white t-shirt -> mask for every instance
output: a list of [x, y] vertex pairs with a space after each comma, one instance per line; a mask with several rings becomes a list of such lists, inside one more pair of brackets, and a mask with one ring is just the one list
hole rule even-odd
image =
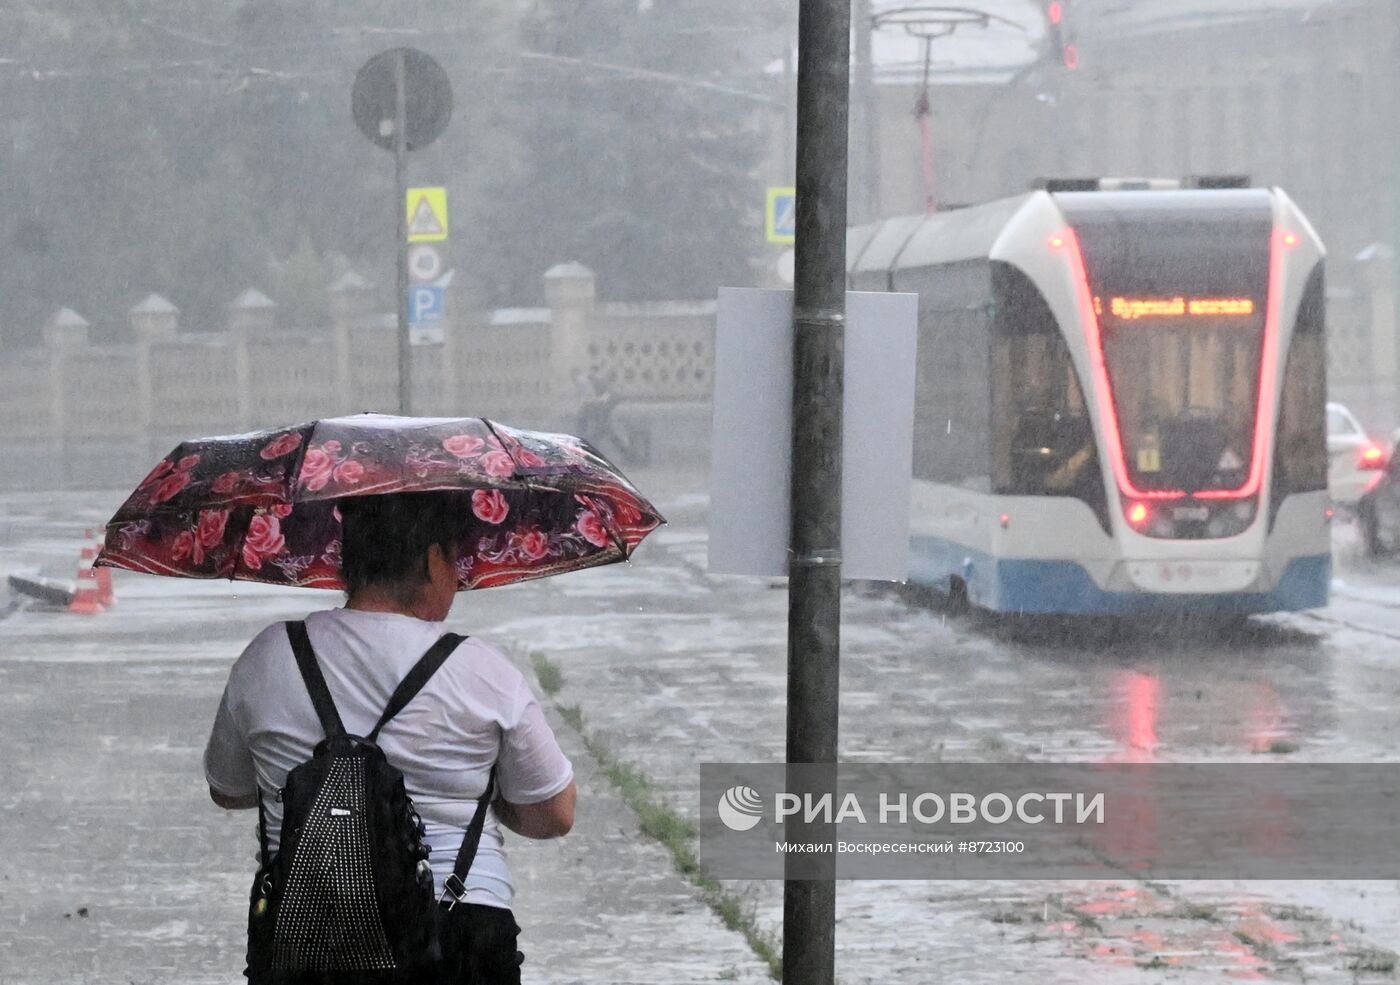
[[[469, 637], [454, 651], [419, 693], [380, 733], [379, 743], [389, 762], [403, 773], [407, 790], [424, 821], [438, 893], [449, 873], [493, 763], [497, 764], [498, 794], [511, 803], [525, 805], [542, 802], [564, 791], [574, 774], [521, 671], [490, 646]], [[324, 734], [300, 675], [283, 622], [260, 631], [233, 666], [205, 753], [206, 779], [213, 790], [230, 797], [249, 796], [261, 787], [271, 850], [278, 847], [283, 808], [275, 799], [291, 769], [308, 760]], [[400, 680], [443, 633], [443, 625], [400, 614], [337, 609], [313, 613], [306, 620], [309, 638], [345, 729], [362, 736], [373, 728]], [[488, 815], [468, 881], [466, 902], [509, 908], [514, 894], [500, 827], [494, 813]]]

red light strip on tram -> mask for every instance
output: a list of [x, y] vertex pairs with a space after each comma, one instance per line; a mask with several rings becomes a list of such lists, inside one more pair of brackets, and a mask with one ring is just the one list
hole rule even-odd
[[1117, 414], [1109, 381], [1098, 319], [1094, 311], [1091, 292], [1079, 242], [1075, 231], [1071, 227], [1051, 239], [1052, 248], [1065, 248], [1073, 276], [1077, 303], [1082, 315], [1085, 333], [1088, 340], [1095, 393], [1100, 405], [1108, 451], [1121, 491], [1130, 498], [1166, 500], [1184, 498], [1185, 492], [1170, 490], [1139, 490], [1132, 483], [1127, 472]]
[[[1114, 398], [1108, 376], [1099, 320], [1095, 313], [1086, 269], [1076, 232], [1070, 228], [1050, 239], [1052, 250], [1065, 249], [1071, 267], [1077, 299], [1089, 345], [1094, 386], [1102, 415], [1107, 448], [1121, 492], [1128, 498], [1143, 500], [1172, 500], [1185, 498], [1187, 494], [1180, 490], [1141, 490], [1134, 485], [1128, 472]], [[1251, 498], [1261, 489], [1268, 434], [1274, 410], [1274, 390], [1282, 300], [1283, 247], [1297, 245], [1297, 235], [1276, 230], [1272, 236], [1267, 304], [1261, 358], [1253, 453], [1249, 475], [1244, 485], [1232, 490], [1201, 490], [1193, 494], [1195, 498], [1222, 500]]]

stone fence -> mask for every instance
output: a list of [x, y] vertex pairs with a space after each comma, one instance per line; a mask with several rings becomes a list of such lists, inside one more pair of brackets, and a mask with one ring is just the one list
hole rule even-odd
[[[34, 486], [130, 481], [184, 437], [239, 432], [346, 413], [397, 411], [397, 344], [394, 318], [376, 312], [365, 282], [350, 273], [331, 288], [331, 325], [314, 331], [279, 326], [277, 304], [254, 289], [231, 303], [225, 328], [208, 332], [180, 331], [178, 308], [154, 294], [128, 312], [132, 341], [118, 345], [93, 345], [86, 320], [68, 308], [57, 312], [45, 327], [41, 347], [0, 353], [0, 486]], [[587, 377], [630, 407], [686, 408], [687, 417], [708, 420], [715, 302], [609, 303], [597, 300], [593, 273], [579, 264], [563, 264], [545, 273], [547, 307], [470, 311], [461, 298], [451, 298], [442, 331], [413, 345], [413, 414], [490, 417], [522, 427], [572, 429]]]

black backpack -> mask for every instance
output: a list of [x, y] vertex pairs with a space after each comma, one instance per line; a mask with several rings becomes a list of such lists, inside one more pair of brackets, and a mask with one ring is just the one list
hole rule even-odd
[[285, 624], [297, 662], [326, 736], [314, 749], [312, 759], [292, 769], [279, 796], [283, 806], [280, 846], [274, 857], [269, 852], [260, 794], [259, 811], [262, 864], [255, 879], [250, 904], [247, 978], [256, 985], [286, 985], [325, 981], [345, 985], [372, 985], [432, 981], [441, 956], [438, 940], [439, 916], [462, 897], [495, 785], [494, 766], [447, 881], [450, 905], [440, 906], [434, 895], [428, 847], [423, 842], [424, 826], [406, 792], [402, 773], [389, 763], [376, 741], [381, 729], [408, 704], [465, 637], [447, 633], [424, 654], [396, 688], [377, 724], [366, 737], [346, 733], [310, 645], [304, 621]]

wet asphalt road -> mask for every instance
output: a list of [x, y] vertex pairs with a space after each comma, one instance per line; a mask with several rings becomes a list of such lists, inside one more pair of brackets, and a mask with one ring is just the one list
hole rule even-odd
[[[197, 784], [201, 734], [238, 643], [264, 622], [337, 602], [338, 596], [119, 576], [119, 609], [91, 620], [24, 609], [0, 621], [0, 811], [4, 811], [0, 900], [20, 918], [10, 941], [0, 934], [0, 981], [235, 981], [237, 898], [246, 892], [247, 818], [212, 815]], [[874, 586], [853, 586], [844, 605], [841, 750], [850, 760], [1267, 761], [1370, 762], [1400, 759], [1400, 567], [1363, 562], [1342, 529], [1335, 603], [1325, 612], [1254, 620], [1224, 633], [1167, 626], [1120, 629], [1066, 622], [1013, 622], [944, 614]], [[842, 982], [1046, 982], [1391, 981], [1389, 951], [1400, 943], [1400, 891], [1394, 883], [844, 883], [839, 894], [839, 971]], [[648, 775], [680, 811], [695, 814], [699, 763], [782, 758], [786, 594], [764, 581], [706, 575], [702, 479], [636, 476], [674, 522], [645, 543], [631, 565], [462, 597], [452, 626], [491, 639], [524, 661], [536, 650], [560, 665], [566, 684], [557, 701], [579, 705], [591, 732]], [[639, 925], [632, 941], [596, 941], [565, 900], [537, 922], [545, 963], [532, 968], [535, 981], [749, 980], [760, 974], [735, 936], [714, 925], [682, 885], [649, 897], [635, 887], [669, 879], [665, 858], [639, 848], [625, 810], [609, 816], [622, 835], [572, 855], [522, 852], [542, 897], [562, 892], [555, 865], [570, 865], [569, 886], [617, 867], [608, 850], [644, 857], [627, 889], [598, 894], [588, 906], [598, 925], [638, 921], [644, 911], [678, 907], [671, 923]], [[81, 529], [114, 507], [110, 495], [7, 496], [0, 531], [0, 570], [65, 574]], [[782, 914], [779, 885], [742, 886], [760, 923], [773, 928]], [[560, 964], [576, 947], [593, 956], [569, 969]], [[660, 933], [668, 947], [638, 946]]]

